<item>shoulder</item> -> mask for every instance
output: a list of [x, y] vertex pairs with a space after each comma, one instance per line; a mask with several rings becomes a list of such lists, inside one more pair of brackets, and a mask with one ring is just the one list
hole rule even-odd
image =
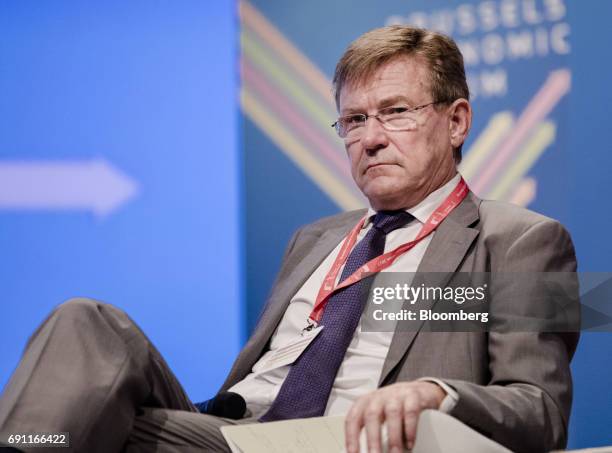
[[285, 258], [296, 249], [308, 249], [313, 247], [322, 235], [328, 231], [336, 231], [343, 235], [364, 216], [367, 211], [366, 209], [360, 209], [322, 218], [312, 223], [302, 226], [295, 231], [285, 250]]
[[[500, 201], [482, 200], [479, 205], [479, 222], [476, 228], [481, 231], [479, 240], [490, 253], [496, 252], [501, 254], [506, 262], [514, 261], [522, 264], [518, 268], [527, 269], [553, 270], [557, 267], [567, 270], [575, 267], [575, 251], [570, 235], [563, 225], [558, 221], [549, 217], [521, 207]], [[561, 263], [569, 263], [568, 266], [561, 266]]]
[[326, 231], [335, 229], [351, 227], [357, 223], [366, 213], [368, 209], [359, 209], [338, 214], [322, 218], [314, 222], [302, 227], [298, 230], [302, 233], [315, 234], [321, 234]]
[[492, 200], [481, 200], [479, 206], [480, 225], [482, 230], [501, 230], [507, 233], [521, 234], [530, 229], [538, 225], [563, 228], [561, 224], [556, 220], [541, 214], [519, 206], [504, 202]]

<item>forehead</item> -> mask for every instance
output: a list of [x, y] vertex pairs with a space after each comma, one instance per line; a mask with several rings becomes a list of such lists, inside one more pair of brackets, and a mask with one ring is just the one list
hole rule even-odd
[[429, 74], [429, 69], [423, 58], [416, 56], [403, 55], [387, 62], [373, 72], [369, 77], [353, 81], [342, 87], [339, 99], [339, 110], [364, 108], [364, 104], [376, 104], [385, 99], [400, 96], [414, 102], [421, 102], [428, 99], [430, 91]]

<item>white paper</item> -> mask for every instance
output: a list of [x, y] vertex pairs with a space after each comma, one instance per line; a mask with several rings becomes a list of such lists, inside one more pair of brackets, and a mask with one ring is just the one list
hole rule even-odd
[[[344, 452], [344, 416], [320, 417], [254, 424], [229, 426], [222, 427], [221, 431], [233, 453], [338, 453]], [[418, 425], [416, 443], [411, 453], [511, 453], [509, 450], [475, 431], [449, 415], [433, 410], [426, 410], [420, 416]], [[367, 445], [363, 431], [360, 440], [362, 453], [367, 453]], [[383, 453], [387, 452], [385, 426], [381, 434], [384, 445]]]
[[243, 425], [225, 426], [220, 429], [230, 447], [233, 453], [321, 453], [340, 452], [344, 446], [344, 416], [320, 417]]

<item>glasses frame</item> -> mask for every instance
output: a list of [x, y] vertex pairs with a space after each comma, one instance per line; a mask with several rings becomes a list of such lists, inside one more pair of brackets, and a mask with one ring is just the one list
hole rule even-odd
[[[387, 129], [384, 122], [379, 119], [380, 113], [370, 115], [365, 113], [358, 113], [339, 117], [331, 126], [331, 127], [335, 129], [339, 137], [344, 139], [347, 135], [342, 136], [340, 132], [340, 121], [345, 118], [359, 116], [363, 118], [364, 126], [369, 118], [373, 118], [377, 119], [386, 130], [395, 131], [400, 131], [403, 129]], [[434, 105], [447, 102], [439, 100], [440, 101], [434, 101], [411, 108], [406, 110], [404, 113], [411, 113], [425, 108], [431, 105]], [[392, 106], [387, 108], [393, 108]]]

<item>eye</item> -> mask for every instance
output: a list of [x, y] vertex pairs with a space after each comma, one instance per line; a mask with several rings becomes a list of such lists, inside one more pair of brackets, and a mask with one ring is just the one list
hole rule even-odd
[[381, 110], [380, 113], [387, 116], [400, 115], [408, 111], [409, 110], [407, 107], [403, 106], [398, 106], [394, 107], [389, 107]]
[[343, 122], [344, 121], [346, 126], [352, 126], [362, 124], [364, 121], [364, 115], [358, 114], [354, 114], [356, 115], [350, 115], [343, 118]]

